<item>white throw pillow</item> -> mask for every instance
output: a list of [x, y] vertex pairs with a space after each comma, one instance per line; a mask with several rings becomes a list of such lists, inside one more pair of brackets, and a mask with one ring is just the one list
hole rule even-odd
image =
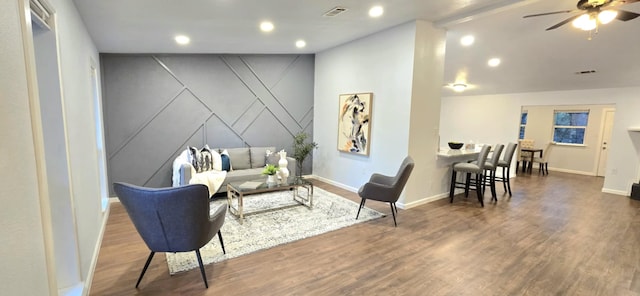
[[220, 171], [222, 171], [222, 162], [220, 153], [217, 153], [219, 152], [215, 150], [211, 150], [212, 159], [213, 165], [213, 170]]
[[173, 168], [172, 181], [172, 186], [175, 187], [179, 186], [180, 178], [180, 167], [185, 163], [190, 163], [189, 158], [189, 153], [190, 155], [189, 149], [186, 149], [174, 160], [172, 168]]

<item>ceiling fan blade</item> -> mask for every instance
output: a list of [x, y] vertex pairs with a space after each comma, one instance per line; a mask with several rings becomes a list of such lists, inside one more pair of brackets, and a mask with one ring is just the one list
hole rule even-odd
[[640, 14], [633, 12], [621, 10], [617, 10], [618, 14], [617, 13], [616, 19], [623, 21], [628, 21], [637, 18]]
[[523, 18], [527, 18], [532, 17], [542, 16], [556, 14], [565, 13], [569, 13], [573, 11], [571, 10], [566, 10], [564, 11], [559, 11], [551, 12], [536, 14], [529, 15], [523, 16]]
[[581, 16], [583, 14], [579, 14], [569, 18], [561, 22], [546, 29], [546, 31], [552, 30], [557, 28], [570, 22], [571, 22]]
[[600, 8], [605, 9], [616, 7], [622, 5], [634, 3], [640, 1], [640, 0], [613, 0], [612, 2], [606, 3]]

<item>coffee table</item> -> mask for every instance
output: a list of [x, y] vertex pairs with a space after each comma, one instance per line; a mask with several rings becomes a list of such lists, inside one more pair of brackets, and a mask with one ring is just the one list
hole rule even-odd
[[[243, 224], [244, 216], [269, 211], [297, 206], [301, 205], [309, 208], [313, 208], [313, 184], [307, 180], [294, 177], [290, 177], [286, 181], [279, 184], [271, 185], [266, 184], [265, 179], [249, 181], [233, 182], [227, 184], [227, 195], [229, 212], [239, 218], [240, 224]], [[273, 192], [289, 190], [292, 192], [292, 197], [296, 204], [292, 204], [270, 208], [269, 209], [250, 212], [244, 212], [244, 196], [254, 194]], [[306, 196], [300, 194], [301, 189], [306, 189]]]

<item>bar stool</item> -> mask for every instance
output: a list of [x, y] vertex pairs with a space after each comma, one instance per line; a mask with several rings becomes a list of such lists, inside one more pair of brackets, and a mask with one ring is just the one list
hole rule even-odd
[[[449, 198], [450, 196], [450, 203], [453, 203], [454, 192], [456, 188], [465, 188], [465, 197], [468, 197], [469, 190], [471, 186], [471, 174], [475, 174], [475, 180], [473, 184], [477, 194], [478, 199], [482, 207], [484, 207], [482, 190], [483, 176], [484, 168], [488, 154], [491, 148], [488, 144], [482, 147], [482, 148], [475, 163], [454, 163], [452, 167], [452, 177]], [[466, 173], [466, 179], [464, 183], [456, 181], [457, 172]]]
[[494, 199], [497, 203], [497, 195], [495, 185], [496, 175], [496, 171], [501, 154], [505, 146], [501, 144], [497, 144], [495, 147], [491, 158], [486, 160], [484, 167], [484, 177], [482, 185], [482, 192], [484, 193], [487, 182], [490, 187], [492, 196], [492, 202]]
[[508, 143], [503, 159], [498, 161], [498, 167], [502, 168], [502, 177], [496, 177], [496, 181], [502, 181], [505, 192], [509, 191], [508, 192], [511, 197], [512, 195], [510, 184], [510, 166], [517, 147], [518, 145], [515, 143]]

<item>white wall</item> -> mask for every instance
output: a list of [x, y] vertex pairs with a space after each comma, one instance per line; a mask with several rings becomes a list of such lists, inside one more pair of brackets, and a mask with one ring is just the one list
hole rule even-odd
[[[21, 0], [15, 1], [3, 0], [0, 15], [0, 68], [0, 88], [2, 97], [0, 101], [0, 135], [3, 140], [0, 147], [3, 185], [1, 191], [4, 206], [0, 210], [0, 243], [3, 247], [1, 261], [4, 267], [0, 274], [3, 285], [2, 295], [43, 295], [56, 294], [61, 286], [70, 284], [75, 279], [87, 283], [97, 256], [99, 241], [106, 215], [101, 211], [100, 184], [98, 178], [98, 169], [93, 101], [91, 92], [90, 59], [98, 60], [98, 54], [71, 0], [51, 1], [56, 11], [59, 42], [63, 100], [67, 131], [69, 138], [68, 145], [71, 155], [68, 169], [71, 173], [72, 195], [72, 205], [75, 215], [73, 228], [77, 230], [78, 251], [70, 255], [65, 252], [54, 253], [52, 229], [70, 231], [66, 221], [57, 221], [51, 211], [57, 211], [55, 201], [62, 197], [57, 191], [49, 195], [47, 183], [48, 176], [44, 159], [45, 154], [43, 141], [46, 137], [40, 134], [40, 115], [35, 63], [30, 21], [25, 12], [28, 8], [28, 1]], [[58, 272], [70, 272], [81, 270], [80, 276], [62, 277], [58, 286], [55, 264], [70, 264], [68, 269], [58, 267]], [[48, 117], [43, 115], [42, 120], [60, 121], [60, 116]], [[55, 185], [63, 185], [54, 180], [61, 178], [51, 178]]]
[[[25, 21], [21, 20], [20, 6], [25, 7], [24, 1], [1, 0], [0, 5], [0, 67], [0, 136], [1, 141], [0, 148], [0, 179], [3, 183], [0, 187], [0, 196], [2, 204], [0, 208], [0, 245], [2, 249], [0, 256], [1, 267], [0, 272], [0, 282], [3, 295], [49, 295], [49, 276], [53, 277], [55, 284], [55, 274], [47, 274], [48, 267], [42, 216], [40, 210], [40, 192], [34, 144], [34, 133], [32, 127], [28, 85], [27, 61], [23, 44], [22, 25]], [[24, 38], [32, 38], [28, 35]]]
[[525, 132], [525, 138], [535, 140], [535, 147], [544, 148], [553, 138], [554, 114], [556, 110], [589, 110], [589, 116], [583, 146], [563, 145], [559, 145], [553, 146], [552, 151], [549, 155], [549, 165], [550, 169], [559, 171], [596, 176], [600, 150], [600, 142], [605, 108], [615, 108], [615, 105], [548, 105], [538, 106], [523, 106], [523, 110], [527, 110], [528, 116]]
[[68, 142], [70, 157], [70, 169], [73, 188], [73, 195], [79, 243], [81, 270], [84, 281], [88, 275], [91, 266], [97, 255], [100, 232], [104, 218], [101, 207], [101, 197], [99, 169], [97, 154], [94, 106], [91, 79], [91, 59], [99, 62], [99, 55], [93, 43], [75, 6], [71, 0], [51, 0], [57, 12], [60, 59], [65, 113], [67, 124]]
[[603, 191], [618, 194], [629, 195], [631, 183], [638, 181], [640, 162], [640, 133], [627, 131], [629, 126], [640, 126], [640, 117], [637, 112], [640, 108], [640, 102], [637, 98], [640, 88], [628, 88], [565, 91], [474, 96], [446, 97], [442, 98], [441, 119], [441, 134], [443, 141], [454, 138], [463, 140], [476, 139], [490, 143], [516, 141], [518, 135], [520, 111], [522, 106], [535, 105], [576, 105], [599, 104], [615, 104], [616, 111], [607, 167]]
[[[369, 180], [372, 171], [390, 175], [395, 174], [397, 168], [408, 152], [409, 123], [415, 35], [415, 23], [407, 23], [361, 39], [318, 53], [315, 60], [314, 121], [314, 141], [320, 145], [313, 155], [313, 175], [344, 185], [353, 191]], [[367, 157], [337, 151], [338, 109], [338, 95], [358, 92], [373, 92], [371, 124], [370, 153]]]
[[[313, 156], [313, 173], [320, 178], [354, 191], [367, 181], [372, 173], [395, 175], [404, 157], [410, 155], [414, 158], [415, 168], [398, 203], [398, 207], [405, 208], [420, 204], [435, 192], [440, 193], [440, 181], [436, 158], [441, 89], [443, 78], [445, 34], [443, 30], [434, 28], [432, 24], [424, 21], [413, 21], [316, 54], [314, 121], [314, 139], [320, 146]], [[366, 157], [339, 152], [337, 146], [338, 94], [370, 91], [374, 93], [371, 123], [370, 155]]]

